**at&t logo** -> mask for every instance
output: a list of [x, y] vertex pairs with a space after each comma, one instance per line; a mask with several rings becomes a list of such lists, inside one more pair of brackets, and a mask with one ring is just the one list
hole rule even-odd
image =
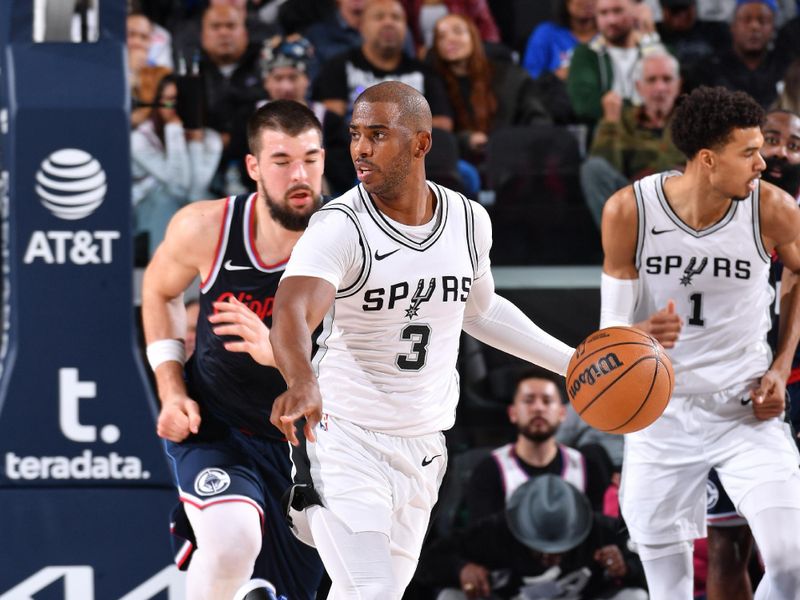
[[[43, 160], [35, 175], [35, 191], [42, 205], [54, 216], [62, 220], [73, 221], [88, 217], [97, 210], [103, 202], [108, 188], [106, 174], [98, 160], [85, 151], [74, 148], [65, 148], [53, 152]], [[56, 230], [46, 231], [38, 230], [32, 232], [22, 261], [26, 264], [41, 262], [48, 264], [107, 264], [113, 262], [113, 242], [120, 238], [120, 231]]]

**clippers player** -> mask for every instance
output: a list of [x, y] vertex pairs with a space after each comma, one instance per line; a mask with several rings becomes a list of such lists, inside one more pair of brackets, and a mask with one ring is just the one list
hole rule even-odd
[[[284, 435], [268, 422], [272, 401], [287, 388], [275, 366], [269, 337], [274, 295], [292, 248], [319, 204], [324, 157], [319, 122], [309, 109], [293, 101], [274, 101], [256, 111], [248, 123], [248, 141], [252, 153], [245, 158], [249, 175], [256, 183], [258, 193], [190, 204], [176, 214], [144, 277], [142, 310], [149, 362], [155, 373], [161, 406], [157, 427], [173, 462], [180, 498], [198, 546], [188, 566], [187, 597], [193, 600], [229, 598], [255, 574], [273, 581], [278, 592], [294, 600], [314, 598], [323, 568], [315, 551], [294, 539], [279, 508], [281, 495], [291, 484], [291, 467]], [[182, 351], [186, 325], [181, 295], [198, 274], [202, 280], [195, 350], [184, 371]], [[175, 561], [184, 563], [192, 549], [188, 543]]]
[[[290, 512], [298, 533], [316, 545], [332, 581], [331, 598], [400, 599], [416, 568], [419, 552], [447, 462], [443, 431], [453, 425], [459, 392], [456, 358], [462, 328], [480, 340], [563, 375], [574, 350], [543, 332], [510, 303], [495, 294], [489, 261], [492, 227], [483, 207], [425, 179], [424, 159], [431, 146], [431, 111], [422, 94], [399, 82], [383, 82], [367, 89], [356, 100], [350, 127], [352, 155], [361, 184], [319, 211], [295, 248], [276, 296], [273, 339], [276, 361], [290, 388], [273, 405], [272, 421], [296, 444], [295, 421], [306, 416], [305, 432], [312, 487], [294, 488]], [[309, 359], [309, 333], [325, 318], [313, 364]]]
[[[758, 181], [765, 164], [760, 154], [762, 110], [748, 95], [719, 88], [700, 87], [679, 104], [672, 120], [672, 138], [688, 159], [685, 173], [662, 173], [647, 177], [613, 194], [603, 213], [602, 236], [605, 255], [603, 268], [601, 326], [633, 323], [661, 339], [672, 358], [676, 377], [675, 392], [663, 416], [643, 431], [627, 435], [620, 497], [623, 515], [643, 561], [651, 600], [687, 600], [692, 598], [692, 540], [705, 535], [706, 481], [709, 469], [714, 466], [737, 511], [748, 520], [767, 568], [756, 595], [756, 599], [800, 599], [800, 476], [797, 451], [783, 419], [785, 383], [800, 333], [796, 275], [800, 269], [800, 212], [794, 200], [778, 188]], [[787, 267], [788, 296], [779, 345], [774, 359], [766, 341], [772, 292], [769, 282], [770, 254], [774, 249]]]

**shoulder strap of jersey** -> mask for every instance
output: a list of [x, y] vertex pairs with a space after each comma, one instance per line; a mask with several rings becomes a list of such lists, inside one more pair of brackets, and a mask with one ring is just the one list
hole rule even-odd
[[332, 203], [324, 206], [320, 211], [339, 211], [345, 214], [353, 224], [358, 233], [362, 258], [361, 268], [358, 276], [353, 283], [344, 288], [340, 289], [336, 294], [336, 298], [345, 298], [354, 295], [363, 287], [367, 280], [371, 270], [372, 264], [372, 259], [371, 250], [366, 236], [359, 220], [353, 209], [342, 203]]
[[224, 212], [221, 222], [220, 231], [216, 246], [214, 260], [210, 271], [205, 280], [200, 283], [200, 292], [205, 293], [213, 286], [223, 262], [228, 244], [236, 201], [237, 197], [231, 196], [226, 199]]
[[765, 262], [770, 263], [770, 254], [764, 245], [760, 229], [760, 202], [761, 180], [758, 178], [756, 188], [751, 195], [752, 218], [754, 241], [759, 255]]

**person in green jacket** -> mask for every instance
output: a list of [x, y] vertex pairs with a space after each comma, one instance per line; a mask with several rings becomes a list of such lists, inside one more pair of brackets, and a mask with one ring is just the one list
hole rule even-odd
[[635, 66], [633, 76], [637, 91], [644, 103], [637, 107], [624, 105], [623, 99], [615, 92], [608, 92], [603, 98], [603, 116], [598, 124], [588, 157], [581, 167], [581, 183], [585, 200], [599, 228], [603, 206], [610, 195], [617, 190], [646, 175], [683, 166], [686, 158], [673, 144], [667, 124], [681, 87], [678, 61], [663, 49], [644, 56]]
[[651, 51], [662, 48], [657, 34], [638, 17], [639, 12], [638, 5], [634, 0], [598, 0], [596, 14], [599, 33], [586, 44], [578, 45], [573, 53], [567, 83], [567, 91], [575, 114], [580, 121], [593, 124], [603, 116], [602, 99], [608, 92], [614, 91], [625, 100], [637, 105], [639, 100], [634, 84], [632, 74], [636, 62], [644, 55]]

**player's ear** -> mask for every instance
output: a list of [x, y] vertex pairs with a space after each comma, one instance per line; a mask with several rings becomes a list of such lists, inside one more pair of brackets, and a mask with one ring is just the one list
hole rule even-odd
[[415, 141], [414, 156], [417, 158], [423, 158], [430, 151], [432, 144], [432, 137], [430, 131], [418, 131], [415, 136]]
[[701, 149], [697, 156], [700, 162], [705, 168], [712, 169], [716, 166], [716, 158], [715, 154], [712, 150], [708, 149]]
[[253, 181], [258, 181], [260, 177], [260, 174], [258, 162], [255, 156], [251, 154], [247, 154], [245, 157], [245, 162], [248, 174]]

